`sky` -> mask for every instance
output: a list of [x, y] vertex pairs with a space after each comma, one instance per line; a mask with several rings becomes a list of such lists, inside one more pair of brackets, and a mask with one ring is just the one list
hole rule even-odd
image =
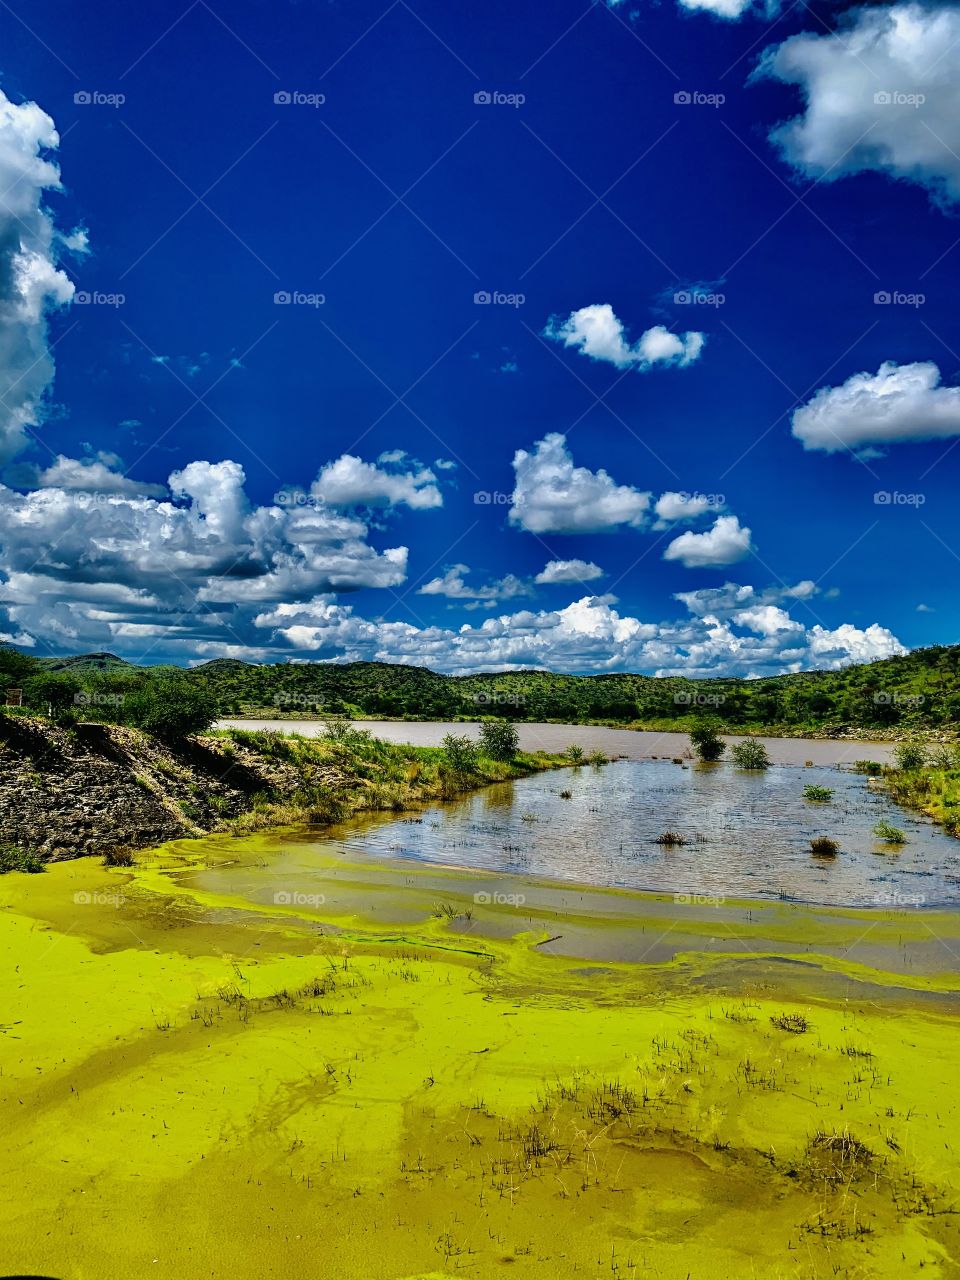
[[108, 650], [135, 662], [388, 660], [453, 672], [518, 668], [752, 677], [881, 658], [958, 636], [956, 475], [960, 456], [960, 363], [955, 280], [960, 261], [960, 7], [907, 3], [854, 7], [731, 0], [502, 0], [453, 6], [440, 0], [144, 0], [137, 4], [13, 0], [0, 6], [0, 638], [39, 656]]

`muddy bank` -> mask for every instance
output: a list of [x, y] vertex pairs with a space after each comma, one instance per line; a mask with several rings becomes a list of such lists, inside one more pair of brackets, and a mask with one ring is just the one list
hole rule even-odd
[[[895, 919], [854, 914], [730, 908], [701, 939], [727, 934], [725, 953], [653, 951], [628, 964], [602, 942], [641, 924], [694, 937], [709, 915], [630, 895], [587, 895], [561, 904], [548, 886], [511, 884], [532, 899], [523, 913], [465, 906], [458, 881], [386, 867], [357, 880], [354, 910], [333, 920], [322, 904], [251, 903], [239, 879], [234, 893], [206, 891], [197, 880], [217, 864], [270, 865], [277, 848], [262, 836], [247, 842], [176, 842], [123, 872], [86, 860], [58, 864], [42, 877], [11, 875], [0, 881], [0, 1002], [14, 1011], [0, 1030], [4, 1061], [0, 1084], [0, 1229], [7, 1271], [79, 1280], [215, 1275], [368, 1280], [622, 1275], [800, 1277], [955, 1277], [960, 1261], [958, 1222], [957, 978], [928, 954], [905, 976], [885, 966], [901, 953]], [[944, 957], [957, 950], [956, 917], [927, 921], [944, 938]], [[548, 938], [579, 933], [568, 954], [549, 954]], [[873, 965], [852, 956], [872, 933]], [[804, 936], [835, 955], [795, 951]]]

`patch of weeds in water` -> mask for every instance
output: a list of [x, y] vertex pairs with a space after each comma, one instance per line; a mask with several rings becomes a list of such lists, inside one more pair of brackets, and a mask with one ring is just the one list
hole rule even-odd
[[539, 815], [531, 812], [521, 814], [521, 821], [528, 823], [539, 822]]
[[127, 848], [119, 848], [117, 849], [109, 850], [104, 853], [102, 861], [104, 866], [113, 867], [131, 867], [135, 865], [135, 859], [133, 851]]
[[880, 840], [886, 843], [893, 844], [902, 844], [906, 843], [906, 836], [903, 831], [885, 820], [881, 820], [873, 827], [873, 834]]
[[805, 1034], [809, 1029], [810, 1024], [804, 1015], [796, 1013], [783, 1013], [771, 1016], [770, 1020], [773, 1025], [784, 1031], [794, 1034]]
[[808, 785], [804, 787], [803, 796], [807, 801], [826, 803], [832, 800], [834, 793], [833, 789], [824, 786], [816, 785]]
[[843, 1054], [851, 1058], [871, 1059], [875, 1056], [872, 1050], [852, 1042], [847, 1042], [840, 1050]]
[[666, 847], [670, 847], [683, 846], [687, 844], [687, 838], [681, 833], [673, 831], [665, 831], [655, 838], [654, 843]]
[[822, 836], [814, 838], [810, 842], [811, 851], [815, 856], [824, 857], [835, 857], [839, 853], [840, 847], [838, 842], [828, 837]]
[[876, 777], [881, 775], [884, 767], [878, 762], [870, 760], [855, 760], [852, 765], [853, 771], [859, 774]]
[[561, 790], [559, 794], [560, 798], [566, 800], [572, 799], [573, 794], [571, 790]]

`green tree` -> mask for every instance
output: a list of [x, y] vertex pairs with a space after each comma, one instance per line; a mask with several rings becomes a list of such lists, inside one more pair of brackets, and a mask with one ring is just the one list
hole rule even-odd
[[216, 716], [216, 704], [213, 695], [204, 687], [182, 672], [168, 670], [152, 676], [142, 688], [128, 697], [124, 705], [125, 719], [132, 725], [160, 738], [173, 739], [201, 732], [209, 728]]
[[519, 735], [515, 726], [509, 721], [499, 720], [482, 723], [480, 731], [480, 747], [483, 754], [496, 761], [507, 762], [515, 758], [519, 749]]
[[699, 759], [704, 762], [716, 762], [721, 758], [725, 750], [725, 744], [719, 734], [716, 720], [707, 718], [702, 718], [695, 723], [689, 734], [692, 746]]

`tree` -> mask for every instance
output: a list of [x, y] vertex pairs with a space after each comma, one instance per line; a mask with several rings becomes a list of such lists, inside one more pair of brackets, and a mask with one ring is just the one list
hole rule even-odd
[[459, 774], [475, 772], [477, 762], [477, 745], [468, 737], [449, 734], [444, 737], [441, 744], [448, 766]]
[[482, 723], [480, 731], [480, 747], [483, 754], [496, 761], [507, 762], [513, 760], [519, 749], [519, 735], [515, 725], [508, 721], [499, 720]]
[[721, 758], [725, 750], [725, 744], [717, 731], [717, 722], [709, 719], [700, 719], [692, 727], [689, 734], [691, 743], [699, 759], [703, 762], [716, 762]]
[[124, 706], [125, 718], [130, 724], [160, 738], [173, 739], [201, 732], [210, 727], [216, 715], [216, 704], [213, 695], [203, 686], [182, 672], [166, 671], [150, 678], [142, 688], [127, 698]]
[[67, 674], [49, 673], [41, 670], [27, 678], [23, 685], [25, 705], [43, 714], [51, 713], [55, 718], [60, 718], [75, 709], [81, 709], [80, 702], [82, 687], [79, 681]]
[[770, 763], [766, 749], [763, 743], [756, 739], [748, 739], [734, 744], [731, 752], [735, 763], [738, 768], [746, 770], [764, 770], [768, 768]]

